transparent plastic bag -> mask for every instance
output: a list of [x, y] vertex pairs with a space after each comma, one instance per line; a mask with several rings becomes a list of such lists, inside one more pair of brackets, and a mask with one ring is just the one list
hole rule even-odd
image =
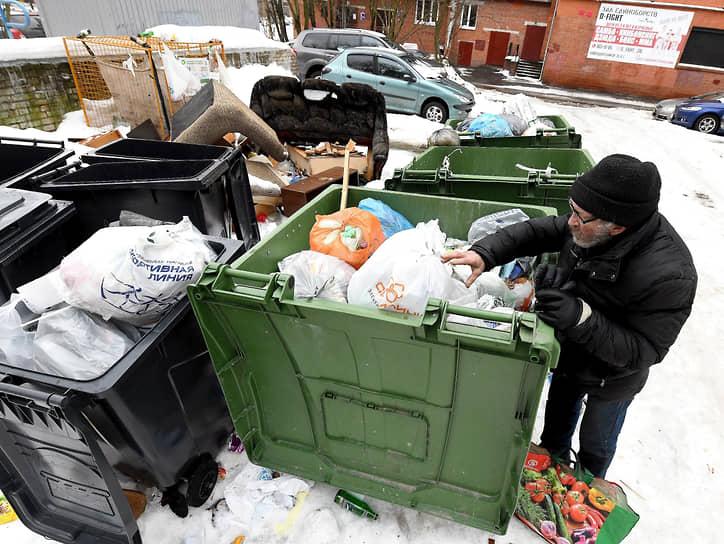
[[99, 317], [69, 306], [45, 313], [39, 319], [33, 347], [33, 356], [36, 368], [47, 374], [79, 380], [89, 380], [100, 376], [113, 366], [134, 344], [131, 340], [112, 323], [104, 321]]
[[309, 250], [305, 250], [288, 256], [277, 264], [282, 273], [294, 276], [294, 298], [318, 298], [341, 302], [347, 302], [347, 291], [349, 282], [355, 270], [352, 266], [336, 257]]
[[28, 367], [32, 366], [34, 333], [30, 331], [26, 331], [23, 326], [23, 320], [17, 306], [22, 303], [21, 297], [16, 294], [12, 294], [10, 300], [0, 307], [0, 358], [9, 365], [19, 367]]
[[522, 210], [515, 207], [514, 209], [506, 210], [487, 215], [476, 220], [472, 224], [468, 233], [468, 240], [471, 244], [510, 225], [530, 219]]

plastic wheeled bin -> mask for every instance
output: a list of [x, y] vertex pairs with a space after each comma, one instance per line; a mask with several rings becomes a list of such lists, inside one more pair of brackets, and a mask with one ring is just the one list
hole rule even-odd
[[65, 164], [67, 158], [72, 155], [73, 151], [65, 149], [64, 142], [60, 141], [40, 140], [9, 137], [0, 137], [0, 163], [2, 167], [0, 174], [0, 185], [21, 182], [27, 178]]
[[[210, 495], [217, 478], [217, 466], [213, 459], [233, 429], [228, 411], [198, 325], [189, 306], [187, 298], [178, 303], [113, 366], [103, 376], [87, 381], [66, 379], [17, 368], [0, 361], [0, 487], [23, 523], [32, 530], [49, 538], [68, 543], [142, 543], [139, 531], [121, 487], [118, 474], [171, 491], [179, 498], [179, 481], [187, 481], [186, 501], [197, 507]], [[235, 240], [209, 237], [208, 242], [217, 253], [217, 262], [228, 263], [243, 253], [243, 244]]]
[[[560, 349], [552, 330], [530, 313], [502, 314], [458, 307], [430, 298], [424, 315], [419, 316], [317, 299], [306, 300], [293, 298], [293, 277], [276, 272], [278, 262], [292, 253], [309, 248], [309, 234], [317, 215], [339, 210], [341, 188], [333, 185], [312, 200], [267, 238], [229, 266], [210, 265], [188, 292], [237, 429], [251, 462], [503, 534], [516, 506], [519, 479], [527, 452], [541, 393], [549, 369], [556, 365]], [[510, 208], [512, 204], [436, 197], [350, 187], [348, 205], [354, 206], [367, 196], [383, 201], [415, 223], [439, 217], [440, 228], [450, 236], [464, 239], [471, 223], [481, 216]], [[453, 314], [509, 323], [508, 331], [455, 323], [449, 319]], [[521, 206], [531, 218], [555, 213], [551, 207]]]
[[583, 149], [545, 148], [505, 148], [437, 146], [429, 148], [405, 167], [394, 170], [393, 177], [385, 181], [385, 188], [389, 190], [436, 195], [520, 203], [555, 207], [559, 214], [569, 213], [568, 198], [570, 187], [578, 176], [593, 167], [595, 163], [588, 151]]
[[0, 305], [8, 300], [17, 287], [37, 278], [47, 272], [54, 266], [72, 249], [64, 233], [64, 228], [75, 212], [75, 208], [71, 202], [52, 200], [50, 195], [34, 192], [11, 189], [3, 186], [0, 190]]
[[109, 143], [82, 157], [85, 162], [91, 163], [146, 159], [151, 160], [196, 160], [219, 159], [232, 159], [236, 154], [232, 148], [221, 146], [196, 144], [129, 138], [123, 138]]
[[[561, 115], [546, 115], [537, 117], [537, 121], [546, 120], [551, 121], [555, 128], [537, 129], [535, 135], [502, 137], [482, 137], [480, 131], [458, 133], [461, 145], [470, 146], [499, 147], [533, 147], [556, 148], [581, 148], [582, 138], [568, 122]], [[456, 129], [462, 120], [448, 120], [446, 124]]]
[[[252, 246], [260, 239], [244, 157], [239, 147], [228, 154], [221, 148], [224, 153], [218, 159], [190, 160], [131, 160], [92, 164], [84, 167], [78, 163], [29, 179], [28, 188], [49, 193], [55, 197], [73, 201], [78, 211], [77, 233], [84, 239], [105, 225], [105, 218], [117, 218], [121, 210], [127, 210], [160, 220], [176, 222], [186, 215], [202, 233], [230, 238], [232, 229], [248, 248]], [[231, 217], [231, 226], [227, 223], [227, 208]]]

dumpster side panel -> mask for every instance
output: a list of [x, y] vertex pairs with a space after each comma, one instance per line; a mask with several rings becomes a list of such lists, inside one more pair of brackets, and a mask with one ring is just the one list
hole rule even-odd
[[[415, 316], [317, 299], [305, 300], [293, 298], [293, 278], [275, 272], [277, 262], [290, 254], [308, 248], [308, 234], [316, 214], [327, 214], [338, 208], [340, 189], [332, 186], [291, 217], [289, 221], [230, 266], [209, 266], [196, 285], [189, 287], [189, 297], [211, 355], [233, 419], [252, 462], [411, 507], [501, 534], [505, 532], [516, 503], [518, 484], [546, 374], [556, 363], [559, 349], [551, 329], [532, 314], [492, 315], [492, 320], [503, 320], [510, 325], [496, 330], [451, 322], [447, 318], [461, 309], [430, 299], [425, 315]], [[350, 188], [349, 202], [352, 206], [367, 196], [380, 199], [414, 223], [438, 217], [441, 228], [451, 236], [464, 237], [473, 219], [508, 208], [509, 204]], [[533, 217], [554, 213], [554, 209], [522, 206]]]

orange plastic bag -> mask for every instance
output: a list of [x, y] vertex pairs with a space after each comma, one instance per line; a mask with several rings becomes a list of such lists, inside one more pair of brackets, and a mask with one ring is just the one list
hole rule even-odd
[[385, 240], [385, 236], [378, 218], [371, 213], [358, 208], [352, 207], [330, 215], [317, 215], [315, 224], [310, 232], [310, 248], [314, 251], [334, 256], [346, 262], [356, 269], [362, 266], [374, 252]]

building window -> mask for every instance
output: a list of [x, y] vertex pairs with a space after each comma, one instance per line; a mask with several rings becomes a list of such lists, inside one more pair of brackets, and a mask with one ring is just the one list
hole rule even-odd
[[711, 67], [724, 69], [724, 30], [709, 28], [693, 27], [685, 46], [679, 62], [681, 64]]
[[434, 25], [438, 16], [439, 6], [439, 0], [416, 0], [415, 24], [427, 24]]
[[476, 25], [477, 11], [477, 5], [468, 5], [470, 4], [462, 6], [461, 28], [468, 29], [475, 29]]

